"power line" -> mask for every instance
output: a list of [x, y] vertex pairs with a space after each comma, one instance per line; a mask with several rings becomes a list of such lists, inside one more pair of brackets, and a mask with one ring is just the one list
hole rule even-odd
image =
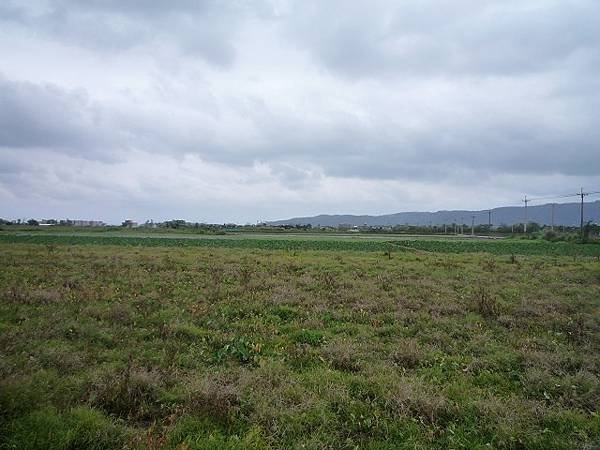
[[[565, 194], [551, 196], [537, 197], [528, 199], [528, 201], [532, 201], [531, 202], [535, 201], [544, 200], [557, 199], [575, 197], [579, 197], [581, 194], [581, 192], [575, 192], [577, 193]], [[591, 195], [600, 194], [600, 191], [590, 191], [592, 192], [587, 192], [586, 195]]]
[[562, 194], [564, 195], [560, 195], [548, 196], [540, 197], [530, 198], [530, 201], [549, 200], [552, 199], [569, 198], [575, 196], [579, 194]]
[[[581, 193], [577, 192], [572, 194], [566, 194], [549, 196], [537, 197], [528, 197], [528, 203], [543, 200], [561, 199], [566, 198], [579, 197]], [[491, 208], [491, 211], [494, 211], [498, 209], [512, 207], [519, 207], [519, 205], [523, 205], [523, 198], [522, 200], [507, 203], [502, 205]], [[595, 195], [600, 194], [600, 191], [592, 191], [586, 193], [590, 195]], [[484, 212], [488, 210], [483, 210]]]
[[[525, 195], [522, 201], [525, 205], [525, 214], [524, 233], [527, 233], [528, 210], [527, 212], [528, 203], [535, 201], [551, 199], [556, 199], [576, 197], [580, 197], [580, 231], [582, 239], [584, 236], [583, 221], [584, 223], [584, 197], [592, 195], [600, 194], [600, 191], [594, 191], [584, 192], [582, 187], [580, 188], [580, 192], [572, 194], [567, 194], [552, 196], [539, 197], [533, 198], [529, 198]], [[551, 229], [555, 228], [554, 227], [554, 211], [555, 203], [551, 203], [552, 211]]]

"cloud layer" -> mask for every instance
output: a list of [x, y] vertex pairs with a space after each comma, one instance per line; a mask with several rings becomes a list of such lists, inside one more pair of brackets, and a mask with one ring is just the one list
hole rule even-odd
[[583, 186], [600, 189], [600, 165], [598, 161], [600, 94], [600, 5], [595, 1], [392, 1], [350, 2], [341, 1], [186, 1], [160, 2], [99, 0], [9, 1], [0, 7], [0, 216], [96, 218], [117, 222], [127, 217], [156, 220], [179, 217], [201, 221], [252, 221], [321, 213], [379, 213], [450, 208], [485, 208], [518, 202], [522, 195], [562, 193]]

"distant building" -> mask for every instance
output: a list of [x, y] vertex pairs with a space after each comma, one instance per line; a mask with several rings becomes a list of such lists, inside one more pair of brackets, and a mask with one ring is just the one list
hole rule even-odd
[[39, 226], [53, 226], [57, 225], [64, 226], [90, 227], [102, 227], [106, 225], [103, 221], [89, 220], [79, 220], [63, 219], [59, 220], [53, 219], [44, 219], [39, 222]]
[[105, 225], [104, 222], [100, 221], [90, 220], [73, 220], [72, 223], [73, 226], [84, 227], [101, 227]]

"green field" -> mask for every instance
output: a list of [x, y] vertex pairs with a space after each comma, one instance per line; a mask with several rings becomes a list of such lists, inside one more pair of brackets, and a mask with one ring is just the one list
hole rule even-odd
[[152, 233], [141, 234], [137, 233], [91, 233], [10, 233], [0, 234], [0, 243], [20, 243], [58, 245], [102, 245], [168, 247], [218, 247], [248, 249], [303, 251], [325, 250], [334, 251], [359, 251], [396, 252], [417, 251], [447, 253], [471, 253], [482, 252], [499, 255], [530, 255], [577, 256], [600, 257], [600, 243], [579, 244], [570, 242], [550, 242], [542, 240], [491, 239], [409, 236], [405, 237], [395, 236], [308, 234], [303, 235], [233, 234], [227, 236], [203, 235], [162, 234]]
[[3, 233], [0, 242], [0, 449], [387, 449], [466, 448], [551, 449], [598, 448], [600, 441], [600, 268], [599, 245], [510, 240], [363, 239], [344, 237], [314, 238], [232, 236], [204, 238], [25, 234]]

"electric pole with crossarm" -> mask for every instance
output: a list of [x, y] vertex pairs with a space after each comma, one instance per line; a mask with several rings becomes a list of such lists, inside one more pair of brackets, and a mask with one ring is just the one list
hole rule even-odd
[[527, 224], [528, 220], [527, 209], [528, 202], [531, 200], [527, 199], [527, 197], [525, 194], [523, 201], [525, 205], [525, 212], [524, 231], [525, 235], [527, 232]]
[[589, 195], [589, 193], [585, 193], [583, 192], [583, 188], [581, 188], [580, 193], [576, 194], [581, 197], [580, 212], [580, 229], [581, 237], [583, 240], [584, 236], [584, 197], [588, 195]]

